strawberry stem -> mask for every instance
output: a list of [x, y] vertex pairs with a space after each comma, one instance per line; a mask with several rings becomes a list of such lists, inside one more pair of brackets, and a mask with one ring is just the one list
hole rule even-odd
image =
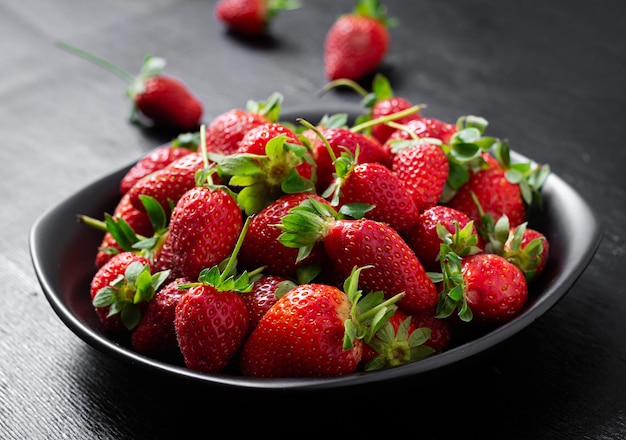
[[416, 105], [404, 110], [388, 115], [374, 119], [369, 120], [360, 124], [353, 126], [350, 130], [354, 132], [359, 132], [373, 126], [390, 122], [418, 112], [425, 108], [425, 104], [419, 104], [421, 105]]
[[95, 63], [115, 74], [130, 84], [135, 80], [134, 75], [108, 61], [89, 52], [70, 45], [64, 42], [57, 42], [56, 45], [62, 49]]
[[326, 147], [333, 163], [336, 161], [336, 156], [330, 144], [323, 134], [319, 130], [318, 128], [314, 126], [309, 122], [302, 118], [297, 118], [297, 122], [301, 123], [301, 124], [315, 132], [315, 133], [322, 141]]

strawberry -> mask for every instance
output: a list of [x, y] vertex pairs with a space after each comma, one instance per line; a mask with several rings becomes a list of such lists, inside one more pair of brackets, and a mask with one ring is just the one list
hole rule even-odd
[[415, 140], [392, 144], [392, 148], [400, 147], [399, 151], [391, 149], [394, 153], [391, 168], [401, 181], [405, 183], [408, 192], [411, 196], [416, 207], [419, 212], [437, 205], [443, 193], [444, 188], [449, 175], [449, 166], [447, 156], [441, 146], [421, 140]]
[[363, 298], [358, 287], [358, 275], [365, 268], [356, 268], [344, 283], [344, 290], [325, 284], [305, 284], [294, 287], [282, 296], [263, 316], [244, 344], [241, 352], [240, 369], [245, 377], [312, 377], [345, 375], [355, 371], [361, 359], [364, 339], [377, 330], [393, 312], [388, 306], [392, 301], [383, 302], [380, 292], [371, 293]]
[[271, 22], [277, 14], [285, 10], [297, 9], [299, 6], [299, 2], [295, 0], [221, 0], [217, 2], [214, 10], [214, 14], [217, 19], [222, 22], [231, 30], [239, 33], [253, 36], [257, 36], [266, 33]]
[[158, 257], [160, 259], [167, 257], [170, 261], [154, 263], [158, 267], [168, 267], [176, 278], [183, 276], [193, 279], [197, 278], [202, 269], [216, 265], [226, 258], [231, 253], [241, 231], [243, 222], [242, 213], [235, 200], [229, 192], [221, 187], [213, 189], [203, 186], [197, 186], [185, 192], [180, 198], [173, 209], [169, 224], [169, 231], [164, 241], [162, 250]]
[[282, 295], [297, 285], [288, 279], [277, 275], [264, 275], [254, 282], [251, 290], [242, 296], [245, 302], [249, 318], [249, 331], [253, 330], [266, 312], [275, 304]]
[[131, 332], [131, 344], [134, 350], [140, 353], [152, 356], [160, 356], [174, 354], [179, 352], [174, 323], [176, 306], [181, 297], [187, 292], [178, 287], [192, 281], [188, 278], [178, 278], [166, 284], [155, 293], [154, 297], [148, 304], [138, 324]]
[[232, 154], [237, 151], [239, 142], [247, 132], [250, 129], [257, 125], [273, 122], [277, 121], [280, 113], [281, 105], [283, 99], [282, 95], [278, 93], [274, 93], [265, 101], [249, 101], [245, 109], [234, 108], [220, 114], [211, 121], [206, 128], [206, 132], [205, 137], [207, 150], [211, 152], [218, 152], [227, 155]]
[[57, 44], [61, 48], [95, 63], [119, 76], [129, 84], [126, 94], [133, 104], [130, 119], [133, 123], [139, 120], [137, 111], [147, 118], [156, 126], [183, 131], [192, 130], [199, 126], [203, 113], [203, 104], [189, 89], [182, 81], [177, 78], [162, 73], [166, 63], [165, 59], [149, 55], [144, 58], [140, 73], [135, 76], [118, 66], [96, 55], [63, 42]]
[[380, 328], [372, 339], [365, 343], [361, 362], [365, 371], [375, 370], [392, 367], [423, 359], [436, 352], [444, 351], [450, 341], [450, 327], [448, 321], [435, 318], [432, 311], [410, 315], [397, 308], [394, 313], [384, 325]]
[[440, 294], [440, 298], [437, 308], [437, 316], [443, 318], [450, 316], [455, 309], [461, 320], [467, 322], [471, 321], [479, 323], [505, 323], [520, 313], [528, 298], [527, 282], [522, 271], [514, 264], [497, 254], [479, 253], [460, 259], [453, 251], [443, 251], [442, 255], [443, 261], [444, 288]]
[[204, 158], [201, 152], [192, 152], [174, 161], [162, 169], [153, 172], [145, 176], [139, 180], [131, 187], [127, 193], [133, 206], [140, 211], [145, 211], [140, 195], [152, 197], [158, 201], [167, 214], [171, 213], [171, 208], [186, 191], [196, 186], [196, 173], [206, 167]]
[[321, 244], [314, 245], [306, 258], [298, 260], [298, 249], [285, 246], [277, 240], [282, 232], [278, 227], [282, 219], [293, 208], [299, 206], [301, 202], [312, 196], [321, 203], [329, 203], [318, 195], [306, 193], [296, 193], [282, 196], [255, 215], [251, 216], [249, 229], [239, 253], [239, 263], [241, 267], [250, 270], [263, 266], [267, 273], [304, 281], [310, 281], [320, 271], [326, 257], [322, 248]]
[[443, 205], [437, 205], [423, 211], [418, 220], [406, 237], [407, 242], [427, 271], [434, 272], [441, 270], [439, 257], [440, 247], [445, 238], [450, 237], [450, 246], [457, 254], [464, 256], [470, 253], [476, 253], [484, 249], [484, 243], [478, 234], [474, 224], [465, 213]]
[[188, 154], [193, 151], [197, 151], [199, 141], [197, 133], [186, 133], [180, 135], [170, 143], [156, 148], [138, 160], [128, 171], [122, 179], [120, 183], [120, 192], [124, 194], [140, 179], [153, 172], [163, 168], [178, 159]]
[[374, 291], [381, 291], [389, 298], [400, 292], [404, 292], [404, 297], [398, 301], [397, 306], [409, 313], [431, 309], [436, 305], [438, 294], [434, 284], [413, 252], [397, 231], [384, 223], [366, 219], [353, 220], [340, 218], [337, 212], [327, 205], [309, 198], [282, 219], [280, 227], [283, 232], [278, 240], [286, 246], [303, 248], [298, 258], [306, 257], [306, 250], [316, 243], [321, 241], [335, 271], [342, 276], [348, 276], [354, 266], [372, 265], [371, 269], [365, 272], [359, 280], [364, 288]]
[[238, 352], [249, 332], [249, 317], [246, 305], [242, 295], [251, 290], [254, 285], [247, 272], [237, 274], [236, 264], [237, 254], [247, 230], [248, 221], [243, 226], [234, 248], [223, 268], [216, 266], [207, 267], [200, 272], [197, 282], [179, 286], [188, 289], [176, 306], [174, 322], [178, 344], [187, 367], [194, 370], [210, 373], [218, 373], [225, 369]]
[[331, 194], [327, 191], [323, 196], [332, 197], [331, 205], [341, 208], [351, 204], [360, 203], [371, 205], [371, 209], [364, 213], [364, 217], [370, 219], [386, 223], [401, 234], [405, 233], [418, 221], [419, 213], [407, 186], [397, 175], [381, 163], [369, 163], [357, 164], [353, 156], [345, 154], [338, 161], [345, 162], [345, 166], [340, 163], [334, 184], [329, 187]]
[[93, 306], [100, 320], [106, 329], [117, 332], [121, 332], [135, 328], [139, 321], [142, 313], [168, 275], [167, 271], [152, 274], [150, 262], [144, 257], [132, 252], [123, 252], [114, 256], [97, 271], [90, 282], [90, 292]]
[[326, 77], [331, 80], [345, 78], [357, 81], [378, 67], [387, 53], [390, 39], [388, 28], [395, 25], [395, 21], [387, 17], [385, 7], [377, 0], [358, 0], [355, 7], [351, 12], [341, 15], [331, 26], [326, 35], [324, 45], [324, 68]]
[[[312, 155], [316, 165], [317, 178], [316, 185], [316, 189], [318, 193], [323, 193], [333, 181], [335, 169], [334, 160], [341, 155], [342, 152], [347, 151], [354, 155], [358, 148], [359, 154], [355, 156], [358, 163], [376, 162], [386, 164], [390, 155], [377, 140], [371, 136], [363, 133], [356, 132], [344, 127], [328, 128], [322, 128], [318, 130], [321, 137], [316, 138], [311, 146], [312, 150]], [[327, 141], [330, 149], [326, 145], [325, 141]]]

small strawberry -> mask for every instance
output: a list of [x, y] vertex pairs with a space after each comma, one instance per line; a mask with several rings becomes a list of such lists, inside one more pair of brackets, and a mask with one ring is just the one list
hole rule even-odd
[[441, 270], [439, 256], [441, 243], [448, 237], [451, 248], [459, 255], [465, 256], [471, 253], [476, 253], [484, 249], [484, 243], [479, 236], [473, 223], [465, 213], [443, 205], [437, 205], [422, 211], [419, 219], [406, 237], [407, 242], [427, 271], [432, 272], [437, 272]]
[[253, 285], [248, 273], [236, 274], [236, 256], [247, 229], [247, 222], [243, 227], [232, 252], [222, 270], [217, 266], [208, 267], [199, 274], [197, 282], [180, 286], [188, 289], [176, 306], [174, 323], [178, 342], [186, 366], [193, 370], [211, 373], [218, 373], [225, 369], [238, 352], [249, 332], [249, 315], [242, 295], [251, 290]]
[[442, 251], [442, 267], [444, 287], [440, 294], [440, 298], [437, 308], [437, 317], [444, 318], [451, 315], [455, 310], [462, 321], [484, 323], [505, 323], [520, 313], [526, 302], [528, 297], [527, 283], [523, 273], [518, 267], [498, 254], [478, 253], [461, 259], [453, 251]]
[[114, 256], [98, 270], [91, 280], [90, 291], [93, 306], [100, 320], [106, 329], [118, 332], [126, 331], [135, 328], [139, 321], [142, 313], [168, 275], [167, 271], [152, 274], [150, 263], [147, 259], [133, 252], [123, 252]]
[[155, 293], [154, 297], [147, 306], [137, 326], [131, 332], [131, 344], [134, 350], [140, 353], [152, 356], [160, 356], [180, 353], [174, 324], [176, 304], [186, 292], [178, 287], [193, 281], [186, 278], [178, 278], [166, 284]]
[[169, 224], [169, 231], [163, 244], [162, 253], [157, 257], [161, 259], [165, 256], [170, 257], [169, 265], [162, 262], [154, 262], [157, 267], [168, 267], [176, 278], [184, 276], [195, 280], [203, 269], [217, 265], [231, 253], [241, 232], [243, 223], [242, 212], [232, 195], [223, 186], [213, 189], [203, 186], [197, 186], [185, 192], [180, 198], [173, 209]]
[[237, 151], [239, 142], [250, 129], [257, 125], [273, 122], [277, 122], [279, 117], [283, 96], [278, 93], [274, 93], [265, 101], [249, 101], [244, 109], [233, 108], [215, 117], [207, 126], [205, 135], [207, 151], [228, 155]]
[[253, 330], [266, 312], [277, 302], [279, 298], [297, 285], [292, 281], [283, 277], [275, 275], [264, 275], [254, 282], [251, 290], [242, 295], [246, 305], [250, 321], [249, 326], [249, 331]]
[[199, 140], [197, 133], [186, 133], [180, 135], [170, 143], [156, 148], [138, 160], [128, 171], [122, 179], [120, 183], [120, 192], [124, 194], [140, 179], [153, 172], [163, 168], [178, 159], [188, 154], [193, 151], [197, 151]]
[[215, 17], [226, 25], [230, 29], [239, 33], [253, 36], [257, 36], [265, 33], [275, 16], [282, 11], [296, 9], [300, 6], [299, 1], [295, 0], [221, 0], [216, 3], [214, 13]]
[[365, 268], [355, 268], [344, 284], [344, 292], [336, 287], [324, 284], [305, 284], [294, 287], [282, 296], [261, 319], [244, 344], [241, 352], [240, 369], [244, 376], [273, 378], [338, 376], [355, 372], [362, 357], [363, 340], [370, 337], [390, 317], [392, 301], [383, 301], [381, 292], [373, 292], [363, 298], [358, 286], [359, 273]]
[[321, 203], [329, 204], [326, 200], [314, 194], [306, 193], [296, 193], [284, 195], [250, 218], [251, 219], [248, 231], [239, 253], [239, 264], [242, 268], [250, 270], [263, 266], [266, 272], [272, 274], [299, 280], [301, 283], [310, 281], [319, 273], [326, 257], [320, 244], [313, 246], [306, 258], [298, 260], [298, 249], [285, 246], [277, 240], [282, 232], [278, 227], [282, 219], [293, 208], [299, 206], [301, 202], [312, 196]]
[[308, 250], [321, 241], [335, 271], [342, 276], [348, 276], [354, 266], [372, 265], [371, 269], [363, 273], [360, 279], [361, 284], [364, 288], [374, 291], [381, 291], [389, 298], [400, 292], [404, 292], [403, 298], [398, 301], [397, 306], [409, 313], [431, 309], [437, 304], [438, 294], [434, 284], [413, 252], [397, 231], [384, 223], [366, 219], [353, 220], [340, 218], [337, 212], [327, 205], [309, 198], [282, 219], [280, 228], [284, 231], [278, 239], [286, 246], [302, 248], [298, 258], [305, 258]]
[[386, 8], [377, 0], [358, 0], [354, 10], [338, 17], [328, 30], [324, 44], [324, 67], [327, 78], [331, 80], [345, 78], [357, 81], [380, 65], [387, 53], [390, 39], [388, 28], [395, 25], [395, 20], [388, 18], [386, 14]]
[[145, 57], [140, 73], [136, 77], [123, 69], [102, 58], [83, 50], [64, 43], [59, 43], [58, 46], [72, 53], [87, 59], [116, 74], [130, 84], [126, 94], [133, 104], [130, 118], [132, 122], [137, 120], [137, 110], [151, 121], [156, 126], [185, 131], [194, 129], [199, 126], [203, 113], [203, 106], [201, 102], [182, 81], [174, 77], [162, 74], [166, 63], [164, 59], [149, 55]]

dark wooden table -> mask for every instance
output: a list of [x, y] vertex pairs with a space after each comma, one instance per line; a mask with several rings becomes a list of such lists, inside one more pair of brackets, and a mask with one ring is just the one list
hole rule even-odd
[[272, 25], [271, 38], [251, 42], [230, 36], [212, 17], [215, 1], [153, 0], [92, 2], [0, 0], [0, 192], [2, 196], [0, 269], [0, 439], [137, 439], [214, 437], [221, 428], [284, 436], [344, 434], [384, 433], [390, 438], [409, 434], [411, 438], [580, 439], [626, 439], [626, 289], [621, 275], [625, 261], [626, 177], [626, 8], [623, 0], [502, 2], [494, 0], [458, 1], [387, 1], [389, 13], [400, 21], [392, 31], [392, 46], [382, 68], [397, 94], [427, 105], [430, 115], [452, 121], [464, 114], [478, 114], [489, 120], [491, 134], [509, 139], [512, 148], [550, 167], [589, 202], [601, 222], [603, 239], [594, 259], [570, 291], [553, 309], [520, 333], [450, 374], [396, 381], [383, 387], [283, 394], [221, 392], [204, 385], [150, 372], [111, 358], [83, 342], [62, 323], [42, 293], [31, 263], [28, 244], [29, 229], [40, 214], [91, 182], [133, 160], [169, 138], [167, 133], [143, 130], [127, 122], [126, 83], [99, 67], [60, 50], [53, 44], [59, 39], [92, 51], [135, 73], [148, 52], [167, 59], [167, 72], [183, 79], [205, 104], [205, 121], [227, 110], [281, 91], [285, 108], [318, 104], [358, 103], [358, 97], [344, 93], [316, 94], [323, 85], [322, 48], [325, 33], [337, 15], [352, 8], [352, 1], [324, 0], [304, 1], [302, 9], [281, 14]]

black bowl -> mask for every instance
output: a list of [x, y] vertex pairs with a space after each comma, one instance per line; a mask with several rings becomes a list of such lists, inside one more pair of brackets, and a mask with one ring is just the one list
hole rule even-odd
[[[552, 308], [568, 291], [587, 267], [600, 244], [601, 236], [598, 221], [588, 205], [575, 190], [556, 175], [549, 176], [542, 190], [543, 210], [532, 214], [530, 226], [544, 233], [550, 244], [550, 253], [544, 274], [530, 286], [529, 299], [523, 312], [512, 320], [498, 327], [458, 342], [446, 351], [416, 362], [385, 370], [355, 373], [345, 376], [326, 378], [270, 379], [247, 378], [233, 374], [206, 374], [190, 370], [177, 360], [154, 359], [134, 352], [127, 341], [114, 338], [103, 328], [91, 305], [89, 290], [90, 281], [96, 270], [94, 263], [96, 251], [103, 234], [76, 221], [79, 213], [102, 219], [105, 212], [112, 212], [119, 199], [119, 181], [132, 164], [125, 167], [99, 179], [40, 216], [31, 228], [30, 239], [30, 252], [35, 271], [44, 293], [55, 312], [72, 331], [91, 346], [119, 360], [160, 372], [216, 386], [245, 389], [274, 390], [299, 389], [325, 389], [382, 382], [419, 375], [459, 363], [481, 353], [521, 331]], [[300, 117], [315, 123], [326, 113], [331, 114], [343, 111], [354, 116], [354, 109], [329, 108], [320, 110], [302, 108], [283, 112], [283, 119], [291, 122]], [[529, 160], [516, 152], [512, 152], [513, 161]]]

